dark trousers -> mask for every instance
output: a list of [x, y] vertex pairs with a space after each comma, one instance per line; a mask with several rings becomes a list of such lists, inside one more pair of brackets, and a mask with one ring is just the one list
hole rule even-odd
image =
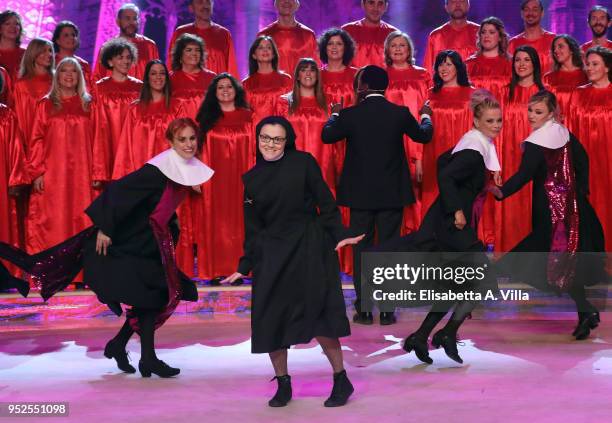
[[403, 208], [378, 210], [367, 210], [350, 208], [350, 226], [352, 231], [356, 234], [360, 234], [365, 233], [365, 236], [361, 242], [353, 246], [353, 278], [356, 294], [355, 307], [357, 312], [361, 311], [362, 290], [361, 281], [361, 253], [374, 245], [375, 233], [376, 233], [379, 244], [400, 235], [400, 231], [403, 214]]

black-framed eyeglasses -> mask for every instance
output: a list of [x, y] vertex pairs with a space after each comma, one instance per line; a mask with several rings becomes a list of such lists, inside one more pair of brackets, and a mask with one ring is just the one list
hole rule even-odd
[[271, 137], [267, 135], [263, 134], [259, 134], [259, 141], [264, 144], [268, 144], [281, 145], [286, 142], [286, 137]]

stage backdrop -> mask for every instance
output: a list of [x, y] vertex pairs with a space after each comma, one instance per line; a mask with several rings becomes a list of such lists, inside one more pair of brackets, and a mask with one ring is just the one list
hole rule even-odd
[[[55, 24], [65, 18], [74, 22], [81, 28], [81, 47], [78, 54], [91, 62], [100, 45], [107, 39], [118, 33], [114, 22], [116, 11], [125, 0], [0, 0], [0, 9], [15, 9], [23, 16], [27, 36], [24, 42], [35, 36], [51, 37]], [[242, 78], [246, 73], [248, 48], [258, 30], [276, 19], [272, 0], [216, 0], [214, 12], [214, 20], [230, 29], [234, 37]], [[389, 10], [384, 19], [411, 35], [417, 47], [417, 64], [421, 63], [425, 42], [429, 32], [446, 21], [447, 17], [443, 8], [444, 0], [390, 0]], [[157, 42], [161, 55], [165, 57], [168, 41], [174, 28], [191, 20], [186, 1], [160, 0], [141, 0], [135, 2], [142, 10], [141, 32]], [[589, 39], [591, 35], [586, 21], [588, 11], [594, 4], [601, 4], [610, 8], [610, 1], [584, 0], [549, 0], [544, 2], [546, 9], [543, 26], [553, 32], [571, 34], [582, 43]], [[298, 20], [311, 28], [319, 35], [323, 30], [362, 18], [360, 0], [303, 0], [298, 15]], [[510, 34], [514, 35], [522, 31], [519, 6], [521, 0], [472, 0], [469, 19], [476, 22], [493, 15], [503, 19]]]

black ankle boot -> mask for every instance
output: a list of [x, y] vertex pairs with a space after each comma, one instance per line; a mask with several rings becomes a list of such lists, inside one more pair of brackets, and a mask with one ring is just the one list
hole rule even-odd
[[124, 372], [129, 373], [135, 373], [136, 369], [129, 363], [128, 355], [124, 347], [120, 345], [112, 338], [106, 345], [104, 351], [104, 356], [110, 359], [115, 359], [118, 368]]
[[291, 379], [290, 375], [286, 375], [282, 376], [276, 376], [270, 380], [277, 379], [278, 386], [277, 391], [272, 399], [267, 403], [271, 407], [282, 407], [286, 406], [292, 397]]
[[457, 362], [461, 364], [463, 363], [463, 359], [459, 356], [457, 346], [456, 347], [457, 342], [456, 335], [450, 335], [443, 330], [439, 330], [441, 331], [436, 332], [432, 338], [432, 345], [436, 348], [443, 347], [445, 352], [448, 357]]
[[418, 359], [427, 364], [432, 364], [433, 360], [429, 356], [427, 344], [427, 338], [417, 335], [417, 333], [414, 333], [405, 339], [403, 346], [404, 350], [409, 353], [414, 351]]
[[354, 392], [354, 388], [347, 376], [346, 371], [342, 370], [341, 372], [334, 374], [333, 378], [334, 382], [332, 391], [330, 396], [324, 403], [324, 407], [337, 407], [345, 405], [350, 395]]
[[600, 321], [600, 317], [599, 312], [595, 311], [588, 313], [579, 313], [579, 322], [572, 335], [575, 336], [576, 340], [584, 340], [588, 338], [590, 334], [591, 329], [595, 329], [599, 325]]
[[139, 370], [142, 376], [146, 378], [150, 377], [152, 373], [162, 378], [167, 378], [175, 376], [180, 373], [180, 369], [171, 367], [161, 360], [157, 359], [149, 360], [145, 360], [141, 359], [139, 362]]

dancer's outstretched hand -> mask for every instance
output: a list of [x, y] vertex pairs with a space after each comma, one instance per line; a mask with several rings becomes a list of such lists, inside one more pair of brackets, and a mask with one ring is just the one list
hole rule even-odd
[[457, 229], [461, 230], [466, 226], [467, 222], [464, 214], [462, 210], [457, 210], [455, 213], [455, 219], [454, 223], [457, 228]]
[[503, 194], [499, 187], [492, 184], [490, 184], [487, 186], [487, 190], [492, 194], [493, 194], [496, 199], [499, 200], [503, 199]]
[[493, 180], [496, 186], [502, 186], [503, 183], [500, 171], [496, 171], [494, 172], [493, 173]]
[[32, 182], [32, 188], [34, 192], [40, 193], [44, 192], [44, 175], [42, 175], [38, 177]]
[[230, 284], [238, 279], [243, 278], [246, 276], [238, 272], [236, 272], [231, 275], [220, 281], [220, 284]]
[[339, 251], [342, 248], [347, 245], [352, 245], [356, 244], [362, 240], [365, 236], [365, 234], [356, 237], [348, 238], [344, 239], [339, 242], [335, 248], [335, 251]]
[[97, 232], [96, 249], [97, 254], [106, 256], [107, 254], [107, 250], [110, 245], [112, 245], [112, 241], [110, 237], [109, 237], [100, 230]]

